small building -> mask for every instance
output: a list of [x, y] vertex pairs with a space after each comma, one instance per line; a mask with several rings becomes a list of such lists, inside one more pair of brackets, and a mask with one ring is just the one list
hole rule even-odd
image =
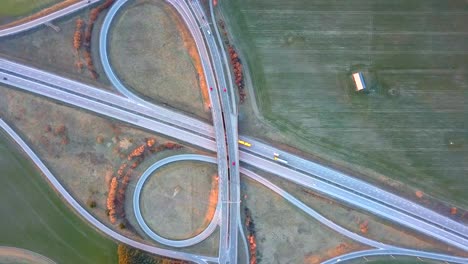
[[362, 72], [358, 72], [353, 74], [353, 78], [356, 86], [356, 91], [366, 90], [366, 86]]

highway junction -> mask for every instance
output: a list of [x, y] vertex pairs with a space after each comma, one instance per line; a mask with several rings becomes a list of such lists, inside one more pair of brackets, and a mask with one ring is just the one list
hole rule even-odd
[[[100, 58], [107, 76], [113, 85], [122, 95], [118, 95], [46, 71], [0, 58], [0, 82], [6, 85], [131, 124], [187, 143], [200, 148], [216, 153], [216, 158], [206, 156], [188, 155], [173, 156], [153, 164], [140, 178], [133, 199], [133, 204], [138, 222], [147, 235], [159, 243], [175, 248], [170, 250], [159, 248], [135, 241], [121, 235], [104, 225], [91, 215], [69, 194], [30, 148], [8, 124], [0, 119], [0, 125], [18, 144], [45, 175], [54, 187], [81, 216], [104, 233], [119, 241], [155, 254], [200, 263], [248, 263], [248, 256], [239, 256], [238, 249], [241, 243], [247, 253], [247, 243], [240, 219], [240, 174], [255, 180], [283, 197], [292, 204], [330, 228], [354, 240], [374, 248], [370, 250], [350, 253], [327, 261], [333, 263], [369, 255], [407, 255], [458, 263], [467, 263], [468, 259], [441, 254], [400, 248], [369, 239], [345, 229], [322, 216], [277, 186], [244, 167], [243, 164], [265, 171], [350, 205], [406, 227], [468, 252], [468, 226], [464, 225], [413, 202], [346, 174], [271, 146], [251, 137], [238, 135], [237, 108], [230, 72], [221, 38], [215, 25], [213, 7], [210, 0], [211, 24], [205, 20], [206, 16], [199, 0], [167, 0], [182, 17], [195, 41], [201, 59], [207, 85], [212, 88], [210, 95], [213, 124], [208, 124], [170, 109], [147, 102], [131, 92], [119, 79], [113, 70], [107, 54], [108, 36], [114, 18], [121, 8], [125, 7], [127, 0], [117, 0], [107, 14], [100, 32]], [[219, 182], [219, 199], [214, 218], [205, 230], [191, 239], [175, 241], [159, 236], [146, 225], [139, 211], [139, 193], [145, 181], [152, 171], [171, 162], [194, 159], [205, 162], [216, 162], [218, 166]], [[0, 37], [16, 34], [69, 14], [97, 1], [81, 1], [65, 9], [22, 25], [0, 31]], [[178, 249], [199, 243], [210, 236], [219, 225], [220, 231], [220, 245], [217, 257], [197, 255]], [[285, 159], [286, 163], [273, 161], [273, 153]], [[251, 146], [238, 145], [239, 140], [250, 142]]]

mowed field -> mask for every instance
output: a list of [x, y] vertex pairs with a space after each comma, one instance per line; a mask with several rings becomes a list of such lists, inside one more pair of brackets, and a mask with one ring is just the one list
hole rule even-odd
[[[422, 190], [440, 199], [468, 208], [468, 106], [468, 3], [464, 0], [443, 1], [431, 0], [399, 0], [395, 1], [379, 0], [328, 1], [318, 0], [232, 0], [220, 2], [232, 32], [250, 70], [258, 105], [264, 117], [288, 137], [286, 142], [324, 159], [360, 172], [386, 176]], [[363, 70], [370, 92], [366, 94], [354, 92], [354, 84], [350, 76], [354, 70]]]
[[88, 225], [70, 210], [45, 181], [44, 177], [38, 173], [36, 168], [18, 151], [13, 143], [2, 130], [0, 134], [0, 178], [2, 183], [0, 187], [0, 216], [0, 245], [23, 248], [43, 255], [58, 263], [117, 263], [117, 245], [111, 240], [106, 238]]

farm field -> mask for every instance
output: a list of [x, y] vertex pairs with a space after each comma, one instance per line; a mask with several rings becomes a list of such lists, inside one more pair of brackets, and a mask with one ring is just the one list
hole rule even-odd
[[[259, 1], [234, 0], [220, 2], [223, 16], [243, 57], [243, 63], [249, 66], [256, 101], [263, 117], [277, 132], [255, 129], [252, 114], [240, 122], [241, 132], [288, 144], [328, 162], [378, 183], [386, 184], [395, 180], [403, 185], [411, 186], [439, 199], [468, 209], [467, 175], [468, 141], [466, 97], [468, 85], [468, 4], [464, 1], [411, 1], [359, 0], [351, 1], [287, 0]], [[369, 93], [357, 93], [350, 75], [355, 71], [363, 71]], [[246, 103], [240, 113], [250, 113]]]
[[43, 255], [58, 263], [117, 263], [117, 245], [111, 240], [104, 237], [84, 222], [67, 207], [54, 192], [34, 166], [19, 152], [14, 144], [2, 130], [0, 134], [0, 177], [2, 181], [0, 188], [0, 199], [5, 202], [0, 203], [0, 212], [2, 216], [0, 222], [0, 244], [3, 246], [20, 247]]

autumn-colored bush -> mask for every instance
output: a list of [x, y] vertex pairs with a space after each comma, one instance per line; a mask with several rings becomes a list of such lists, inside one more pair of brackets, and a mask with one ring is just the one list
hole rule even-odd
[[232, 45], [228, 45], [228, 51], [233, 69], [234, 71], [235, 83], [238, 88], [239, 97], [240, 99], [240, 103], [242, 103], [245, 101], [246, 95], [244, 88], [244, 79], [242, 69], [242, 65], [236, 51]]
[[73, 41], [73, 45], [75, 50], [77, 51], [80, 49], [82, 42], [82, 30], [84, 23], [84, 21], [80, 18], [79, 17], [76, 21], [75, 31]]
[[248, 233], [247, 238], [249, 246], [250, 264], [256, 264], [257, 262], [257, 247], [255, 233], [256, 235], [255, 226], [255, 225], [252, 218], [250, 210], [246, 207], [244, 209], [245, 219], [245, 223]]
[[86, 46], [86, 51], [84, 55], [87, 63], [87, 66], [88, 70], [94, 79], [96, 79], [99, 77], [94, 67], [90, 53], [91, 47], [91, 41], [94, 24], [97, 19], [102, 11], [110, 7], [110, 5], [115, 1], [113, 0], [106, 0], [104, 3], [95, 8], [91, 9], [89, 17], [87, 26], [85, 32], [84, 42], [84, 46]]
[[[121, 264], [158, 264], [165, 263], [158, 257], [156, 257], [139, 250], [128, 246], [123, 244], [119, 244], [118, 247], [118, 263]], [[170, 263], [172, 264], [172, 262], [167, 262], [168, 264]]]
[[113, 177], [110, 185], [107, 200], [107, 208], [109, 211], [109, 218], [111, 223], [114, 224], [116, 223], [116, 195], [118, 186], [118, 182], [116, 177]]
[[129, 161], [136, 157], [141, 157], [144, 153], [146, 145], [147, 144], [144, 144], [136, 148], [128, 155], [128, 159]]
[[170, 142], [166, 142], [168, 143], [164, 143], [166, 144], [164, 145], [166, 149], [172, 150], [175, 149], [179, 149], [183, 147], [183, 146], [180, 145], [176, 143]]

